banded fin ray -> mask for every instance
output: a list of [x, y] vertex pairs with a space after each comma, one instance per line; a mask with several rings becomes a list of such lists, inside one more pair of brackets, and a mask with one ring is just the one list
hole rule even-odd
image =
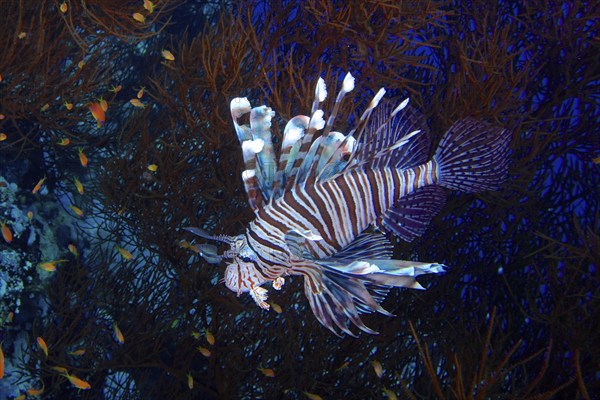
[[427, 186], [418, 189], [406, 196], [402, 197], [390, 208], [383, 213], [381, 217], [381, 224], [387, 230], [392, 232], [406, 242], [410, 242], [424, 233], [433, 217], [439, 213], [445, 203], [446, 196], [444, 190], [438, 186]]

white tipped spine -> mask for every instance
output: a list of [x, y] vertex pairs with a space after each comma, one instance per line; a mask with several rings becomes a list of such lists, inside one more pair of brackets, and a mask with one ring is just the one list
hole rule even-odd
[[244, 153], [244, 154], [249, 153], [255, 154], [259, 153], [263, 149], [265, 142], [261, 139], [257, 139], [253, 140], [247, 140], [242, 143], [242, 149]]
[[318, 101], [319, 102], [323, 102], [325, 99], [327, 95], [326, 85], [324, 80], [323, 78], [319, 78], [316, 87], [315, 92], [315, 96]]
[[345, 94], [353, 90], [355, 86], [355, 79], [350, 72], [348, 72], [345, 77], [343, 81], [342, 90]]
[[325, 125], [325, 121], [323, 117], [324, 115], [324, 111], [322, 110], [318, 110], [313, 113], [309, 125], [309, 129], [313, 129], [318, 130], [322, 129]]
[[242, 98], [233, 98], [230, 104], [230, 108], [232, 116], [235, 122], [238, 118], [247, 113], [251, 110], [251, 105], [249, 101], [246, 97]]

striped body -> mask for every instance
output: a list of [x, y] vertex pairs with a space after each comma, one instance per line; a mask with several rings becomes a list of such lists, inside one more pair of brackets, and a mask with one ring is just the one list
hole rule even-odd
[[[275, 248], [274, 243], [283, 244], [283, 235], [290, 230], [309, 230], [319, 234], [324, 240], [307, 242], [312, 256], [319, 259], [332, 256], [352, 242], [355, 238], [372, 224], [376, 225], [382, 214], [392, 206], [396, 200], [407, 195], [421, 187], [437, 183], [437, 171], [435, 162], [431, 161], [415, 168], [399, 170], [388, 167], [375, 170], [357, 170], [339, 175], [333, 179], [311, 185], [294, 187], [277, 200], [260, 210], [255, 220], [250, 223], [247, 235], [254, 240], [253, 247], [265, 246]], [[260, 265], [266, 275], [271, 276], [269, 262]], [[270, 249], [262, 249], [258, 252], [274, 252]]]
[[[430, 221], [441, 209], [446, 198], [442, 187], [469, 192], [497, 189], [507, 175], [510, 136], [507, 131], [470, 119], [458, 121], [445, 134], [433, 156], [429, 157], [430, 140], [428, 128], [420, 114], [402, 102], [393, 111], [389, 107], [371, 118], [386, 90], [381, 89], [375, 96], [353, 129], [346, 135], [331, 130], [344, 95], [354, 89], [354, 78], [347, 74], [327, 122], [319, 105], [328, 93], [321, 78], [317, 84], [311, 116], [295, 116], [285, 127], [281, 150], [277, 158], [272, 144], [270, 127], [274, 112], [266, 106], [252, 108], [247, 98], [232, 99], [231, 112], [246, 168], [242, 175], [250, 206], [256, 215], [244, 233], [235, 237], [210, 235], [198, 228], [186, 228], [191, 232], [204, 238], [226, 242], [232, 248], [220, 256], [213, 245], [200, 245], [200, 253], [208, 262], [217, 263], [224, 259], [229, 260], [225, 275], [226, 287], [237, 293], [249, 292], [259, 306], [268, 310], [266, 290], [260, 286], [271, 281], [273, 289], [280, 290], [287, 275], [304, 276], [304, 292], [318, 321], [337, 335], [337, 329], [351, 335], [350, 322], [367, 333], [375, 333], [362, 323], [359, 314], [373, 312], [391, 315], [379, 305], [390, 287], [422, 288], [415, 278], [422, 274], [444, 272], [441, 264], [391, 259], [393, 247], [381, 230], [394, 234], [403, 240], [410, 241], [424, 233]], [[242, 123], [242, 117], [248, 114], [250, 125]]]

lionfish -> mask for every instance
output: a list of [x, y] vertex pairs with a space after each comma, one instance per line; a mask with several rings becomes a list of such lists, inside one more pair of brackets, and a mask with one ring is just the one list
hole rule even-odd
[[[290, 119], [285, 128], [280, 152], [277, 162], [271, 134], [271, 121], [275, 113], [266, 105], [252, 108], [247, 98], [234, 98], [230, 105], [233, 123], [242, 148], [245, 167], [242, 177], [250, 206], [256, 215], [244, 233], [237, 236], [211, 235], [199, 228], [189, 227], [185, 229], [203, 238], [228, 243], [231, 249], [219, 255], [214, 245], [206, 244], [198, 246], [203, 257], [212, 264], [228, 260], [224, 281], [227, 288], [239, 294], [248, 292], [260, 308], [268, 309], [267, 290], [261, 286], [270, 281], [274, 290], [280, 290], [287, 275], [301, 275], [304, 279], [304, 291], [314, 314], [320, 323], [340, 337], [338, 330], [353, 336], [349, 322], [368, 333], [377, 333], [364, 325], [359, 314], [375, 312], [392, 315], [380, 305], [391, 287], [424, 289], [414, 278], [424, 274], [435, 274], [445, 271], [442, 264], [391, 259], [393, 247], [384, 232], [391, 233], [408, 242], [423, 234], [430, 221], [441, 209], [445, 201], [445, 188], [467, 192], [496, 190], [507, 176], [510, 136], [507, 131], [473, 119], [461, 119], [446, 132], [433, 156], [429, 159], [430, 135], [423, 117], [404, 100], [394, 109], [390, 106], [377, 113], [373, 113], [386, 91], [382, 88], [373, 98], [353, 129], [347, 134], [331, 130], [345, 94], [354, 89], [354, 77], [348, 72], [330, 114], [326, 122], [320, 106], [327, 94], [324, 80], [319, 77], [310, 116], [300, 115]], [[249, 112], [249, 125], [241, 120]]]

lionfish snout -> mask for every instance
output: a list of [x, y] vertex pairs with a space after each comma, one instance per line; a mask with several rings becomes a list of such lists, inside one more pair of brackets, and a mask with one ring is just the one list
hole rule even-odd
[[229, 244], [231, 248], [222, 254], [218, 254], [217, 247], [210, 244], [204, 244], [198, 245], [199, 253], [207, 262], [214, 264], [218, 264], [224, 259], [235, 259], [238, 255], [240, 251], [240, 247], [244, 244], [240, 242], [245, 242], [245, 238], [241, 235], [236, 237], [224, 235], [211, 235], [202, 229], [195, 227], [186, 227], [185, 230], [205, 239], [221, 242]]

